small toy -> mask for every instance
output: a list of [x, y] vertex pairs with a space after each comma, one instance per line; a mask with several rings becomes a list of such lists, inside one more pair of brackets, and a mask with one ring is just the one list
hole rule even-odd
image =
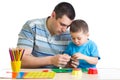
[[12, 78], [15, 79], [17, 77], [18, 73], [16, 72], [12, 72]]
[[49, 79], [54, 78], [55, 74], [55, 72], [27, 72], [29, 73], [24, 73], [26, 74], [22, 77], [25, 79], [39, 79], [40, 78], [45, 79]]
[[72, 68], [63, 68], [59, 69], [53, 69], [51, 70], [57, 73], [67, 73], [72, 72]]
[[12, 72], [12, 74], [15, 74], [11, 77], [13, 78], [20, 79], [50, 79], [54, 78], [56, 73], [51, 71], [49, 72], [45, 72], [39, 71], [41, 72], [19, 72], [16, 77], [16, 74]]
[[42, 72], [48, 72], [50, 70], [44, 69], [46, 70], [42, 70]]
[[75, 68], [74, 70], [73, 68], [72, 75], [82, 77], [82, 73], [81, 69], [77, 68]]
[[81, 68], [82, 72], [86, 72], [87, 74], [88, 70], [87, 68], [86, 68]]
[[98, 74], [98, 72], [96, 68], [89, 68], [88, 70], [88, 74]]

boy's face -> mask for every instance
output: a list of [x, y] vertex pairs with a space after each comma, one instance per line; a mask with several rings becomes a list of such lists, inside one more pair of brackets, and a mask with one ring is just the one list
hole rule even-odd
[[52, 20], [53, 23], [51, 27], [51, 28], [53, 35], [58, 35], [64, 33], [62, 32], [66, 32], [67, 29], [70, 24], [71, 24], [72, 20], [71, 20], [65, 15], [61, 16], [63, 17], [61, 18], [56, 19], [56, 14], [53, 18], [53, 22]]
[[87, 42], [89, 34], [90, 33], [84, 34], [83, 32], [79, 31], [77, 32], [70, 32], [72, 39], [73, 43], [77, 45], [78, 46], [79, 46]]

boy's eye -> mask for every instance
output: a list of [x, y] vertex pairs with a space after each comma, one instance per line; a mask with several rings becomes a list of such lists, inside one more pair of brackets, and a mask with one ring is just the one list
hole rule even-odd
[[81, 40], [81, 38], [78, 38], [78, 40]]
[[75, 38], [71, 38], [74, 40], [75, 40]]
[[74, 40], [76, 38], [71, 38]]

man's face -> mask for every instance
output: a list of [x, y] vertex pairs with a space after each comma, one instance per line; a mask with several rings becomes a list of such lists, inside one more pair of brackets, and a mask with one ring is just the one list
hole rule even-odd
[[57, 20], [55, 16], [53, 19], [53, 25], [51, 26], [52, 28], [53, 35], [57, 35], [61, 34], [66, 31], [69, 25], [71, 24], [72, 20], [71, 20], [65, 15], [63, 16], [61, 17], [63, 18], [58, 18]]

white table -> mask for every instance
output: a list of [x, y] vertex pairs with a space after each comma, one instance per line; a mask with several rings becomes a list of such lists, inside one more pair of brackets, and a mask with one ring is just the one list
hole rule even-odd
[[[92, 74], [82, 73], [82, 77], [76, 76], [74, 76], [70, 73], [56, 73], [55, 77], [52, 79], [38, 79], [41, 80], [120, 80], [120, 69], [106, 68], [101, 68], [99, 69], [98, 70], [98, 74]], [[21, 69], [21, 71], [40, 71], [44, 69], [42, 69]], [[0, 80], [5, 80], [2, 78], [1, 77], [3, 77], [3, 74], [5, 76], [3, 73], [4, 70], [5, 73], [5, 68], [3, 71], [0, 71], [0, 76]], [[13, 80], [11, 79], [6, 79], [9, 80]], [[49, 71], [51, 70], [49, 69], [48, 69]], [[8, 71], [7, 69], [6, 71]]]

